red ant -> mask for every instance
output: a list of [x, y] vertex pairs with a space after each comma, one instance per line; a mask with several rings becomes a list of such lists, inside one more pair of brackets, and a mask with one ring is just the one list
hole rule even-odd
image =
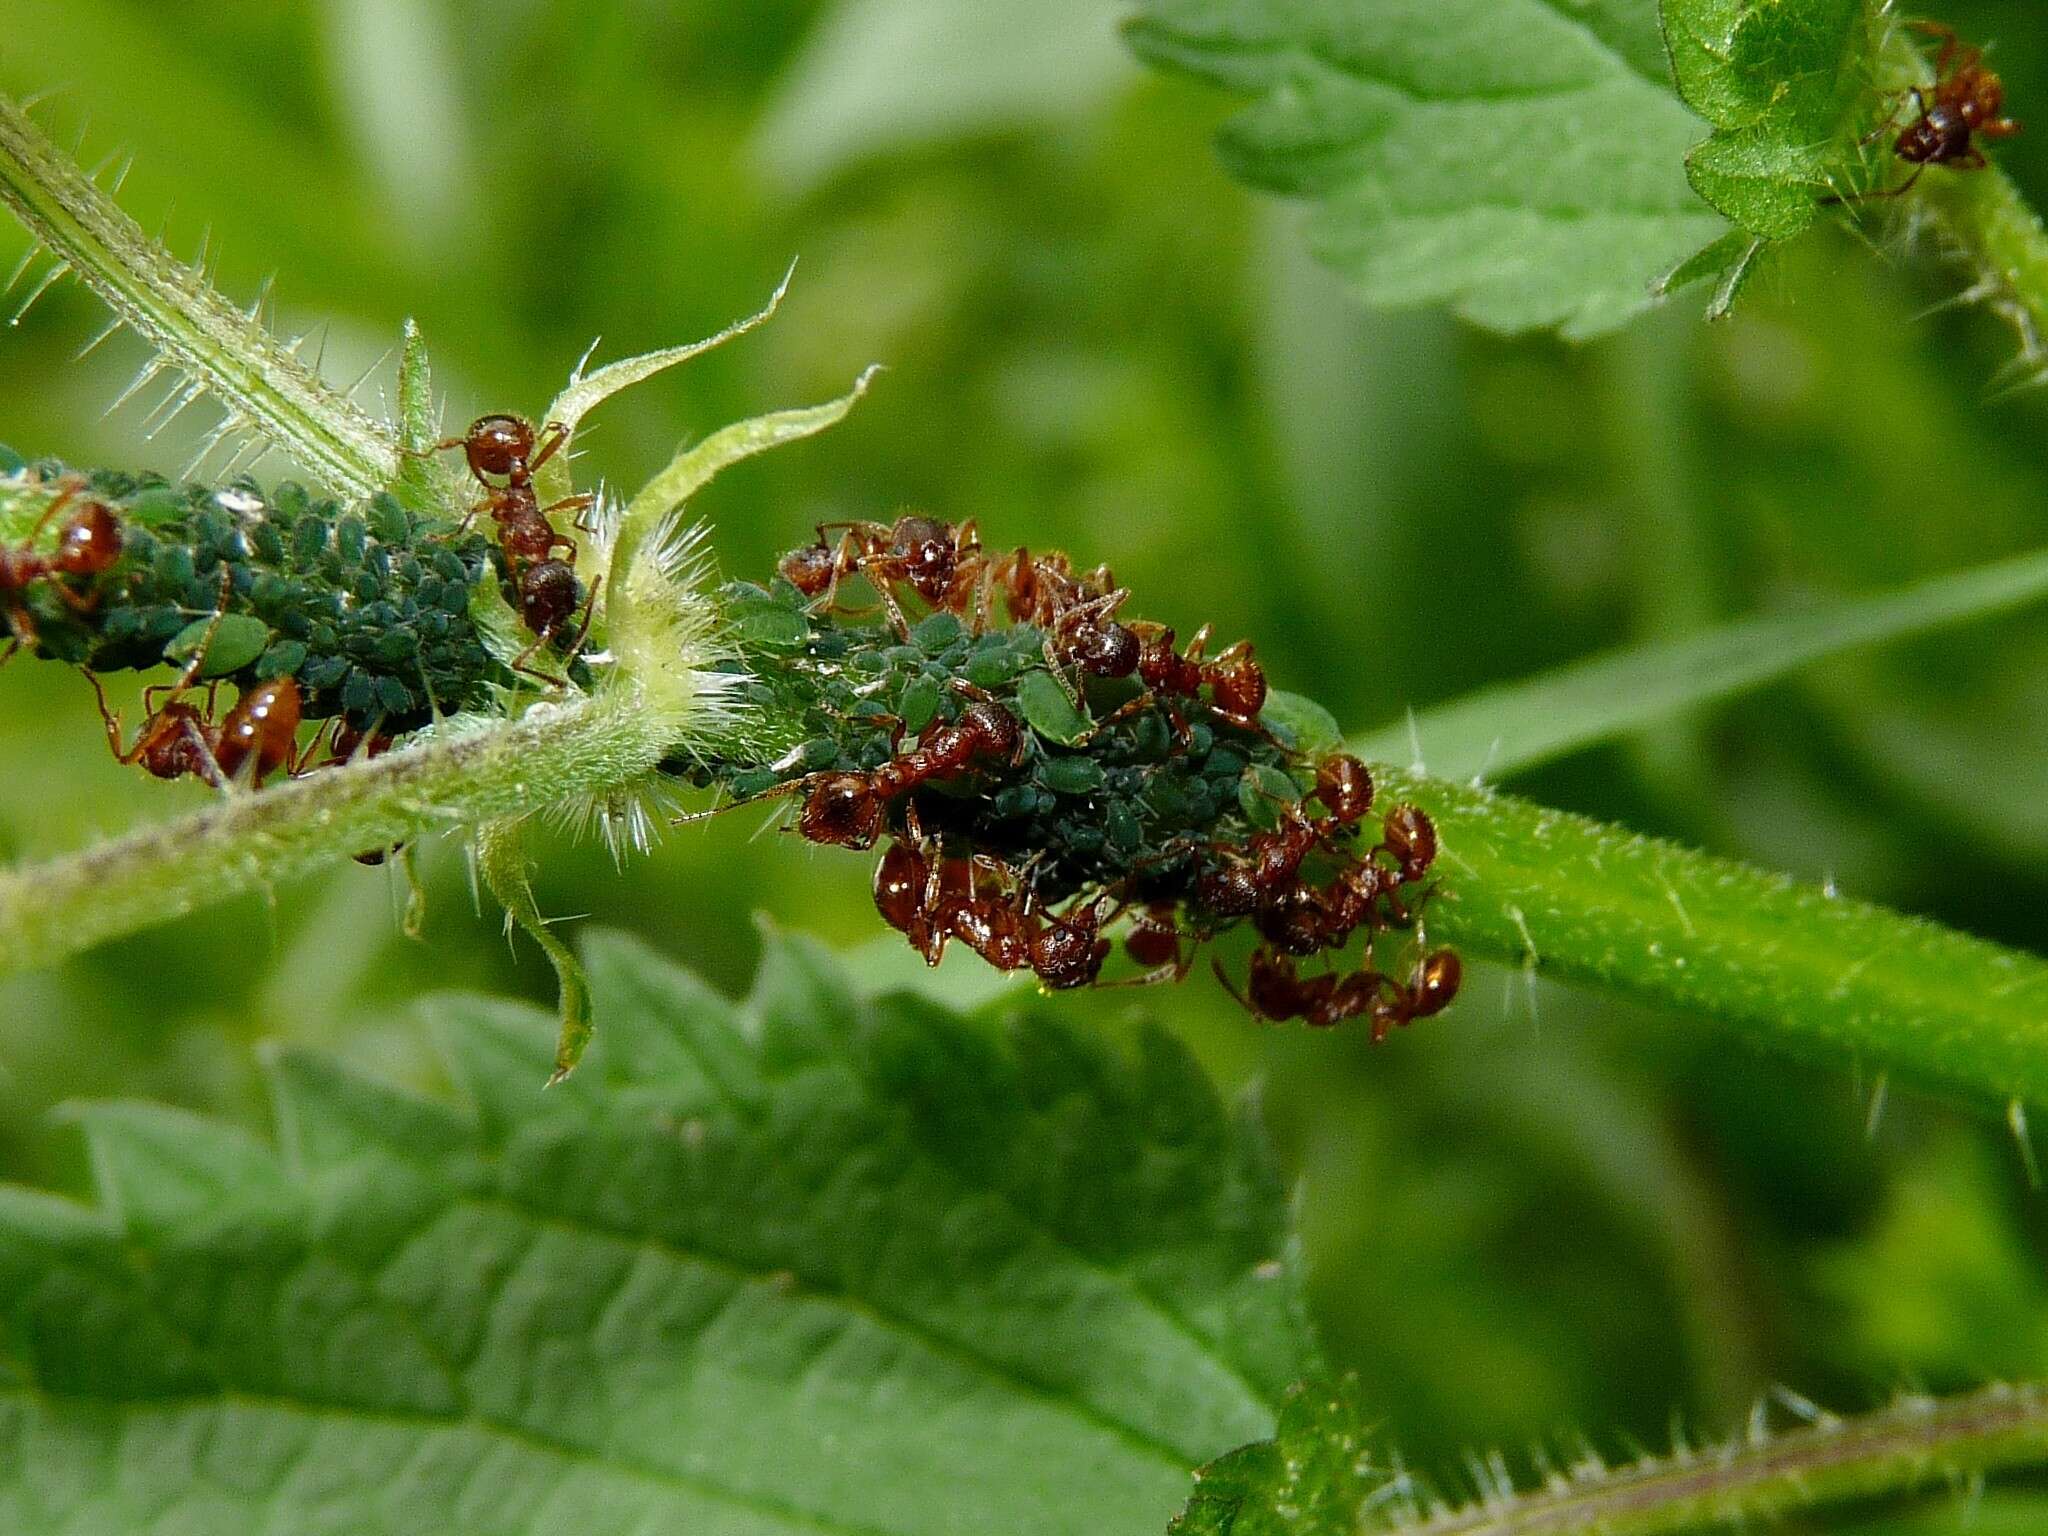
[[1066, 914], [1050, 914], [1036, 907], [1028, 891], [1001, 892], [977, 878], [983, 868], [1004, 869], [991, 861], [928, 857], [916, 832], [891, 844], [877, 865], [874, 885], [876, 906], [886, 921], [907, 935], [929, 964], [937, 965], [948, 939], [959, 939], [999, 971], [1011, 972], [1028, 966], [1048, 990], [1066, 990], [1095, 982], [1111, 947], [1099, 929], [1116, 914], [1094, 900]]
[[882, 831], [886, 805], [931, 779], [959, 772], [977, 760], [1001, 761], [1015, 758], [1022, 743], [1022, 731], [1015, 717], [1001, 704], [986, 700], [968, 705], [957, 722], [932, 729], [916, 747], [891, 759], [869, 773], [831, 773], [794, 781], [783, 793], [803, 792], [805, 801], [796, 823], [802, 836], [811, 841], [857, 848], [870, 847]]
[[1175, 631], [1169, 627], [1140, 622], [1129, 627], [1139, 642], [1136, 671], [1145, 689], [1095, 725], [1092, 735], [1162, 701], [1177, 737], [1185, 743], [1190, 729], [1178, 701], [1197, 699], [1204, 684], [1210, 689], [1209, 712], [1227, 724], [1245, 731], [1264, 731], [1259, 719], [1269, 689], [1262, 666], [1254, 658], [1252, 643], [1241, 640], [1213, 659], [1203, 658], [1211, 630], [1207, 624], [1197, 631], [1184, 653], [1177, 651]]
[[[35, 547], [46, 526], [79, 492], [69, 487], [55, 496], [22, 543], [13, 549], [0, 549], [0, 605], [5, 607], [12, 638], [7, 655], [37, 642], [37, 630], [25, 602], [26, 589], [36, 581], [55, 576], [91, 577], [106, 573], [118, 560], [123, 546], [120, 526], [107, 506], [90, 500], [64, 523], [52, 554], [39, 553]], [[90, 612], [97, 604], [97, 595], [77, 592], [58, 580], [51, 587], [74, 612]]]
[[[214, 689], [210, 686], [204, 711], [181, 700], [194, 678], [197, 661], [177, 683], [144, 690], [144, 707], [150, 711], [132, 746], [123, 748], [120, 716], [109, 707], [98, 676], [88, 671], [114, 757], [124, 765], [140, 762], [150, 774], [169, 781], [191, 774], [224, 791], [247, 769], [250, 788], [260, 787], [265, 777], [281, 768], [294, 778], [304, 770], [310, 751], [301, 754], [296, 741], [304, 707], [298, 684], [290, 677], [271, 680], [244, 691], [218, 725], [212, 719]], [[158, 693], [169, 694], [161, 705], [151, 706]]]
[[[575, 540], [554, 528], [549, 515], [566, 510], [584, 511], [594, 503], [589, 495], [570, 496], [542, 508], [533, 485], [533, 475], [568, 442], [568, 428], [555, 422], [538, 435], [526, 420], [505, 413], [479, 417], [464, 436], [436, 443], [430, 452], [462, 447], [472, 476], [489, 493], [485, 506], [497, 528], [500, 547], [515, 587], [522, 622], [537, 639], [511, 663], [512, 669], [559, 686], [566, 681], [531, 666], [532, 657], [563, 633], [576, 613], [580, 592], [573, 564], [579, 548]], [[601, 581], [592, 582], [570, 653], [573, 658], [587, 636]], [[556, 550], [567, 551], [568, 560], [556, 559]], [[503, 476], [502, 486], [491, 477]]]
[[1380, 1043], [1391, 1030], [1443, 1011], [1458, 994], [1463, 967], [1455, 951], [1440, 949], [1419, 955], [1406, 983], [1396, 982], [1369, 967], [1350, 973], [1299, 977], [1293, 960], [1262, 947], [1252, 954], [1246, 990], [1240, 994], [1218, 962], [1215, 973], [1228, 991], [1256, 1017], [1279, 1021], [1298, 1017], [1311, 1028], [1329, 1028], [1362, 1015], [1370, 1016], [1370, 1042]]
[[[952, 607], [958, 573], [979, 555], [980, 544], [972, 521], [957, 527], [922, 515], [907, 515], [890, 524], [868, 521], [819, 524], [817, 542], [788, 552], [777, 565], [780, 574], [824, 609], [833, 606], [840, 581], [857, 574], [866, 577], [877, 593], [897, 635], [908, 638], [909, 626], [893, 588], [899, 583], [908, 586], [932, 610]], [[844, 529], [836, 548], [828, 542], [828, 530]]]
[[109, 706], [98, 675], [81, 667], [93, 687], [112, 753], [121, 765], [139, 763], [151, 774], [166, 781], [193, 775], [224, 791], [246, 772], [252, 789], [280, 768], [293, 778], [305, 771], [316, 743], [301, 752], [297, 738], [303, 719], [303, 697], [297, 682], [289, 676], [263, 681], [241, 692], [225, 717], [216, 723], [213, 718], [219, 683], [208, 683], [204, 710], [183, 701], [196, 684], [225, 613], [231, 574], [222, 568], [219, 600], [211, 621], [181, 676], [172, 684], [147, 687], [142, 696], [147, 715], [132, 746], [123, 747], [121, 717]]
[[1007, 555], [979, 561], [979, 568], [964, 574], [955, 599], [964, 616], [968, 591], [974, 592], [973, 620], [977, 632], [987, 627], [994, 589], [1002, 588], [1012, 619], [1046, 631], [1048, 660], [1057, 678], [1066, 666], [1102, 678], [1126, 678], [1138, 670], [1142, 650], [1132, 629], [1114, 619], [1115, 612], [1129, 596], [1106, 565], [1076, 576], [1066, 555], [1057, 551], [1036, 558], [1021, 546]]
[[[2003, 116], [2004, 87], [1999, 76], [1982, 65], [1982, 49], [1962, 43], [1953, 29], [1935, 21], [1909, 21], [1909, 27], [1941, 40], [1931, 104], [1924, 89], [1914, 85], [1909, 91], [1919, 115], [1900, 132], [1893, 145], [1896, 156], [1916, 167], [1906, 180], [1896, 188], [1866, 193], [1857, 198], [1831, 197], [1822, 201], [1833, 203], [1902, 196], [1911, 189], [1929, 165], [1944, 165], [1959, 169], [1981, 169], [1988, 163], [1976, 139], [2007, 139], [2023, 131], [2020, 122]], [[1864, 143], [1886, 132], [1898, 118], [1896, 106], [1891, 115]]]

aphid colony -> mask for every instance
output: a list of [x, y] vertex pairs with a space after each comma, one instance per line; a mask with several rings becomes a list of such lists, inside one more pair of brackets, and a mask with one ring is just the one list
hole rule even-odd
[[[1128, 596], [1106, 568], [1081, 573], [1060, 553], [984, 553], [973, 529], [910, 516], [892, 524], [833, 525], [782, 559], [774, 582], [725, 588], [746, 670], [765, 714], [802, 719], [805, 729], [773, 764], [710, 761], [670, 765], [697, 783], [721, 786], [737, 804], [787, 799], [795, 831], [815, 843], [881, 851], [873, 879], [877, 910], [930, 964], [958, 943], [1002, 971], [1030, 970], [1046, 988], [1176, 981], [1188, 974], [1200, 943], [1245, 923], [1259, 936], [1241, 999], [1259, 1017], [1327, 1026], [1363, 1018], [1374, 1037], [1447, 1006], [1459, 984], [1457, 955], [1394, 937], [1421, 918], [1437, 835], [1422, 810], [1399, 804], [1374, 817], [1374, 785], [1363, 762], [1305, 738], [1332, 734], [1304, 701], [1273, 697], [1248, 643], [1208, 658], [1206, 629], [1182, 648], [1172, 629], [1120, 617]], [[1118, 932], [1136, 973], [1108, 983], [1103, 974]], [[1347, 967], [1336, 958], [1362, 936], [1364, 962]]]
[[[441, 714], [477, 706], [508, 673], [492, 656], [470, 612], [471, 593], [495, 568], [487, 539], [426, 526], [385, 495], [354, 513], [288, 483], [267, 494], [245, 480], [220, 489], [103, 472], [77, 474], [51, 462], [27, 465], [0, 449], [0, 510], [20, 532], [0, 548], [0, 598], [13, 648], [80, 665], [98, 690], [104, 673], [172, 664], [181, 671], [175, 684], [151, 689], [133, 742], [100, 697], [115, 756], [166, 779], [193, 775], [221, 785], [303, 770], [327, 760], [298, 740], [302, 721], [335, 721], [327, 758], [377, 750]], [[234, 684], [240, 696], [222, 712], [221, 685]]]
[[[115, 757], [163, 778], [198, 777], [220, 786], [298, 773], [382, 750], [435, 717], [476, 707], [516, 672], [558, 686], [566, 679], [532, 663], [551, 646], [574, 672], [595, 599], [557, 552], [575, 553], [576, 543], [549, 523], [549, 513], [589, 506], [587, 496], [542, 509], [531, 476], [561, 445], [559, 432], [542, 437], [518, 417], [489, 416], [443, 448], [462, 447], [485, 500], [454, 530], [413, 517], [389, 494], [374, 498], [359, 516], [288, 483], [267, 496], [248, 480], [220, 489], [108, 473], [76, 474], [55, 463], [26, 464], [0, 449], [0, 502], [40, 508], [13, 546], [0, 545], [0, 601], [11, 645], [78, 664], [91, 680]], [[493, 658], [471, 609], [474, 591], [493, 572], [531, 639], [509, 662]], [[101, 674], [168, 663], [181, 667], [177, 681], [145, 692], [145, 716], [132, 741], [104, 696]], [[304, 722], [334, 720], [325, 748], [299, 740]], [[468, 524], [486, 511], [498, 536], [496, 545]], [[221, 714], [218, 690], [235, 682], [240, 696]]]

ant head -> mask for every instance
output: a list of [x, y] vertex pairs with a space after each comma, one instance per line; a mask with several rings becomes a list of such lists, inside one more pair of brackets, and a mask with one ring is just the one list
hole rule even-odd
[[1348, 754], [1335, 754], [1322, 760], [1317, 769], [1316, 796], [1338, 821], [1348, 823], [1359, 821], [1370, 809], [1375, 789], [1369, 771], [1361, 760]]
[[834, 552], [821, 541], [815, 544], [801, 546], [786, 553], [778, 563], [778, 573], [806, 597], [818, 597], [830, 588], [836, 562]]
[[954, 531], [950, 526], [927, 517], [913, 515], [898, 519], [891, 532], [892, 553], [902, 561], [905, 577], [923, 599], [936, 606], [942, 601], [954, 577], [958, 553]]
[[60, 536], [55, 562], [57, 571], [71, 575], [99, 575], [110, 569], [118, 559], [122, 548], [121, 530], [112, 512], [99, 502], [91, 502], [70, 519]]
[[1099, 677], [1110, 678], [1128, 677], [1138, 669], [1142, 648], [1129, 627], [1113, 621], [1085, 627], [1076, 635], [1072, 649], [1073, 660], [1082, 670]]
[[522, 620], [528, 629], [537, 635], [549, 635], [564, 626], [575, 611], [580, 597], [579, 584], [572, 567], [564, 560], [552, 559], [536, 562], [519, 575], [518, 590]]
[[1030, 941], [1032, 967], [1042, 984], [1050, 990], [1066, 990], [1091, 984], [1097, 979], [1111, 947], [1108, 940], [1098, 938], [1100, 916], [1092, 905], [1064, 918], [1055, 918]]
[[535, 431], [531, 424], [521, 418], [506, 413], [482, 416], [472, 423], [464, 439], [465, 454], [472, 474], [481, 479], [487, 476], [518, 476], [524, 473], [535, 446]]
[[798, 820], [798, 831], [809, 841], [856, 848], [870, 847], [882, 829], [883, 806], [866, 777], [858, 774], [832, 774], [817, 782], [808, 794]]
[[207, 777], [212, 764], [205, 717], [193, 706], [174, 699], [166, 702], [151, 718], [146, 726], [139, 759], [146, 771], [160, 779], [173, 780], [187, 776]]

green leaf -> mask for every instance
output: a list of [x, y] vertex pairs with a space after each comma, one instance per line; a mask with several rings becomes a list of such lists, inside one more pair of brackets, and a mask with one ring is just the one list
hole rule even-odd
[[449, 999], [432, 1014], [467, 1109], [417, 1099], [314, 1056], [286, 1052], [270, 1064], [280, 1148], [168, 1110], [115, 1106], [82, 1112], [102, 1195], [97, 1208], [0, 1188], [0, 1529], [555, 1533], [685, 1531], [704, 1536], [1159, 1532], [1188, 1494], [1188, 1468], [1271, 1433], [1286, 1384], [1312, 1370], [1283, 1189], [1260, 1144], [1171, 1040], [1152, 1033], [1131, 1057], [1032, 1015], [1007, 1035], [908, 998], [860, 998], [815, 948], [770, 937], [756, 994], [741, 1008], [619, 938], [589, 946], [600, 1028], [580, 1073], [540, 1093], [552, 1020], [514, 1004]]
[[1611, 330], [1651, 304], [1657, 281], [1726, 228], [1688, 187], [1683, 163], [1700, 125], [1674, 94], [1651, 0], [1383, 0], [1143, 0], [1126, 36], [1148, 61], [1190, 71], [1260, 99], [1225, 129], [1220, 148], [1231, 170], [1254, 185], [1317, 201], [1308, 232], [1316, 252], [1373, 304], [1450, 303], [1466, 319], [1506, 333], [1550, 326], [1578, 338]]
[[1354, 745], [1361, 754], [1378, 761], [1405, 761], [1418, 751], [1432, 773], [1457, 780], [1481, 773], [1498, 778], [1650, 725], [1686, 709], [1779, 679], [1810, 662], [1872, 644], [1904, 638], [2014, 609], [2048, 596], [2048, 552], [2037, 552], [1926, 580], [1887, 592], [1826, 603], [1802, 613], [1747, 618], [1668, 643], [1636, 647], [1573, 663], [1524, 681], [1491, 688], [1376, 730]]
[[1662, 0], [1663, 21], [1674, 74], [1684, 100], [1713, 126], [1715, 132], [1686, 155], [1687, 174], [1698, 193], [1745, 232], [1769, 242], [1791, 238], [1809, 227], [1855, 155], [1855, 135], [1874, 98], [1868, 76], [1877, 19], [1868, 0]]
[[1364, 1451], [1365, 1431], [1354, 1379], [1334, 1383], [1307, 1383], [1288, 1394], [1275, 1439], [1243, 1447], [1197, 1470], [1195, 1495], [1169, 1528], [1170, 1536], [1354, 1536], [1365, 1499], [1386, 1477], [1374, 1473]]

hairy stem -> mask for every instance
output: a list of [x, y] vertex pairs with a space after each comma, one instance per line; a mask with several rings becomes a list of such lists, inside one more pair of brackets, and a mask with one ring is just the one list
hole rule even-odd
[[61, 264], [79, 276], [164, 358], [214, 394], [226, 408], [229, 422], [260, 432], [334, 492], [364, 498], [396, 478], [401, 460], [393, 436], [345, 398], [329, 389], [251, 314], [235, 306], [212, 288], [204, 273], [175, 260], [39, 130], [17, 104], [0, 96], [0, 197]]
[[1993, 165], [1980, 172], [1925, 177], [1927, 201], [1974, 268], [1989, 299], [2020, 327], [2030, 354], [2038, 358], [2048, 335], [2048, 228], [2003, 170]]
[[1953, 1478], [2048, 1456], [2048, 1391], [2028, 1385], [1995, 1387], [1954, 1399], [1908, 1399], [1880, 1412], [1853, 1420], [1826, 1420], [1779, 1436], [1738, 1441], [1723, 1447], [1654, 1459], [1611, 1471], [1596, 1469], [1529, 1494], [1494, 1498], [1475, 1506], [1372, 1529], [1393, 1536], [1644, 1536], [1753, 1523], [1792, 1511], [1923, 1486], [1934, 1478]]
[[1486, 790], [1388, 769], [1381, 776], [1383, 797], [1419, 803], [1436, 820], [1442, 840], [1441, 889], [1424, 914], [1431, 941], [1448, 940], [1465, 951], [1728, 1021], [1759, 1045], [1838, 1063], [1846, 1058], [1932, 1084], [2017, 1102], [2048, 1101], [2048, 961], [1778, 875]]
[[453, 828], [520, 817], [576, 796], [614, 789], [650, 772], [674, 743], [672, 722], [647, 708], [636, 687], [618, 686], [562, 703], [537, 705], [520, 719], [421, 744], [363, 764], [318, 773], [255, 793], [236, 793], [214, 808], [58, 859], [0, 874], [0, 973], [45, 965], [100, 942], [250, 891], [261, 890], [371, 850]]

